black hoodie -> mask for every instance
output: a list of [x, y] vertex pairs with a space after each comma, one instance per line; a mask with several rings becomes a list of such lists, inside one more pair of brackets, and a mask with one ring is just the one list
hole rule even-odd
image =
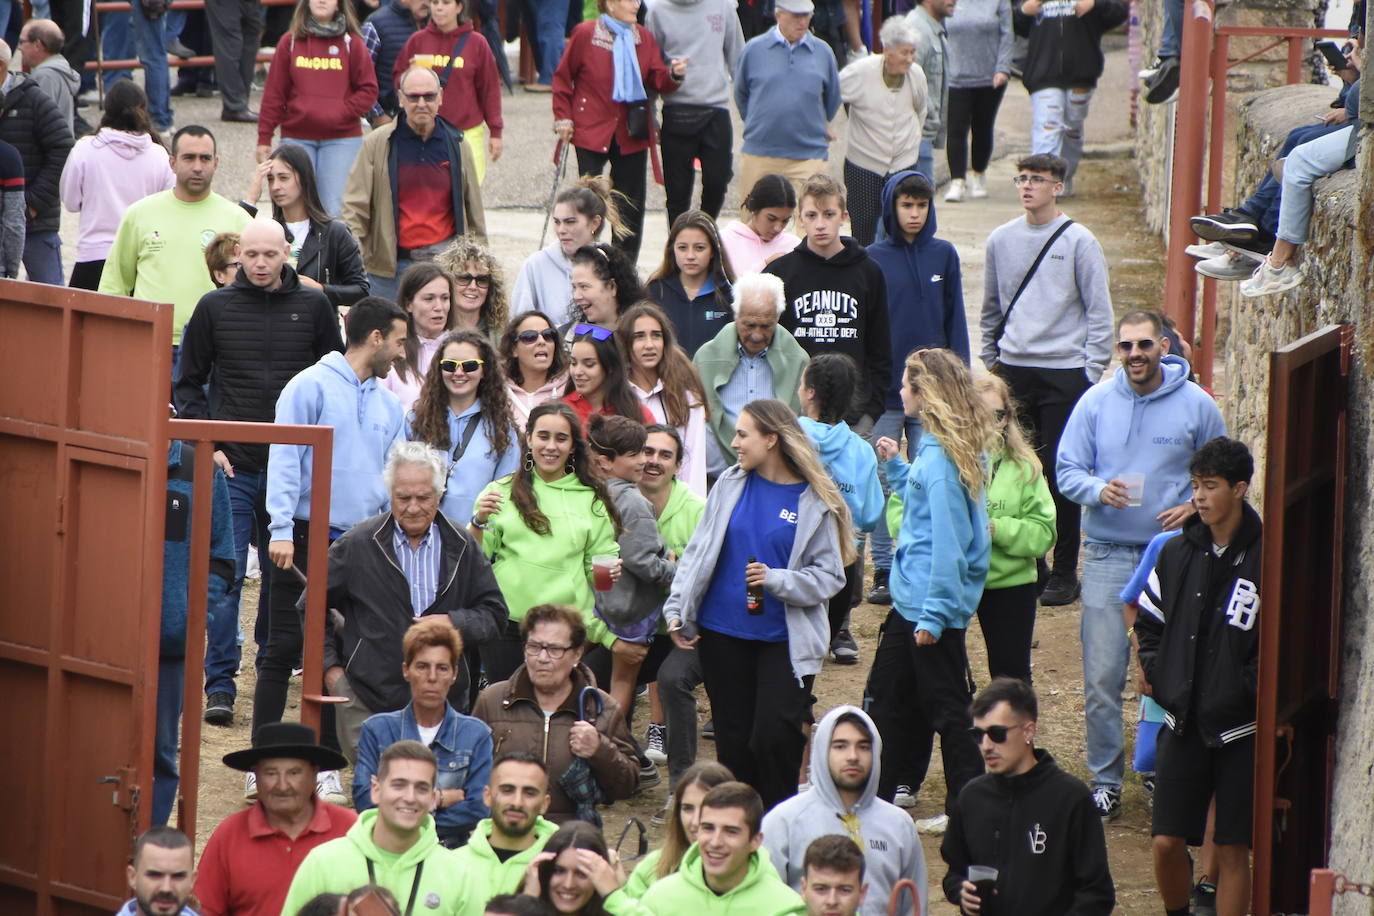
[[942, 883], [947, 899], [958, 905], [960, 890], [970, 864], [998, 868], [996, 912], [1030, 916], [1093, 916], [1112, 912], [1115, 896], [1101, 819], [1087, 786], [1059, 768], [1047, 750], [1035, 749], [1036, 766], [1017, 777], [986, 773], [967, 783], [958, 796], [941, 845], [941, 854], [949, 868]]
[[842, 237], [843, 249], [829, 260], [813, 252], [805, 239], [792, 251], [772, 261], [763, 270], [784, 280], [786, 308], [778, 321], [811, 356], [837, 351], [852, 358], [859, 370], [860, 385], [855, 394], [854, 407], [845, 418], [852, 426], [865, 415], [876, 421], [882, 414], [891, 377], [892, 358], [889, 341], [890, 329], [885, 278], [880, 267], [853, 238]]
[[1032, 17], [1020, 13], [1020, 3], [1014, 4], [1014, 23], [1016, 34], [1028, 37], [1027, 57], [1023, 69], [1022, 82], [1030, 93], [1047, 88], [1070, 89], [1078, 88], [1090, 89], [1095, 87], [1104, 70], [1104, 58], [1100, 46], [1101, 35], [1126, 21], [1128, 8], [1121, 0], [1096, 0], [1092, 9], [1083, 16], [1076, 16], [1074, 0], [1045, 0], [1038, 16]]

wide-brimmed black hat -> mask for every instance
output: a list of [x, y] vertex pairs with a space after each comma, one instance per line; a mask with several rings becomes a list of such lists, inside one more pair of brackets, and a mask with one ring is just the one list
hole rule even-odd
[[301, 723], [281, 722], [261, 725], [251, 748], [226, 754], [222, 759], [225, 766], [242, 771], [250, 771], [261, 760], [272, 758], [302, 759], [325, 770], [344, 769], [347, 765], [346, 757], [318, 744], [315, 730]]

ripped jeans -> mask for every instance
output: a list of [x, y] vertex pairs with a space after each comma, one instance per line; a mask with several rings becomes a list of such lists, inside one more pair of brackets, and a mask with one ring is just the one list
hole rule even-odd
[[1084, 126], [1094, 89], [1072, 89], [1046, 88], [1031, 93], [1032, 113], [1031, 144], [1033, 154], [1046, 153], [1062, 156], [1067, 162], [1066, 186], [1070, 186], [1081, 156], [1084, 140]]

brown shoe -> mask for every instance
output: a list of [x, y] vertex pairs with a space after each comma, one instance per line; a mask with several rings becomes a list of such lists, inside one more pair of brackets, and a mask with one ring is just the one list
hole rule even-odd
[[250, 109], [238, 110], [227, 109], [222, 109], [221, 116], [221, 121], [233, 123], [257, 123], [259, 119], [258, 113]]
[[541, 83], [525, 83], [523, 87], [526, 92], [543, 93], [551, 93], [552, 89], [551, 85], [539, 84]]

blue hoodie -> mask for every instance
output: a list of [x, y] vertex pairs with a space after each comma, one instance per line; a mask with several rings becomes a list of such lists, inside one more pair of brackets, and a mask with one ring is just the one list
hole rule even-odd
[[878, 475], [876, 454], [870, 444], [851, 430], [845, 421], [841, 421], [832, 426], [807, 417], [799, 417], [799, 423], [814, 443], [827, 470], [839, 489], [850, 510], [854, 526], [861, 531], [872, 531], [882, 514], [885, 503]]
[[[465, 528], [473, 514], [473, 507], [481, 493], [491, 482], [512, 473], [518, 469], [521, 456], [519, 438], [514, 428], [509, 430], [509, 443], [503, 455], [498, 458], [489, 435], [488, 424], [480, 417], [481, 401], [477, 399], [459, 416], [450, 407], [447, 413], [450, 447], [445, 451], [451, 466], [447, 479], [447, 485], [440, 504], [440, 511], [460, 528]], [[453, 458], [470, 422], [478, 423], [461, 457], [453, 465]], [[416, 439], [412, 427], [414, 415], [413, 410], [406, 414], [404, 433], [405, 439]]]
[[906, 357], [914, 349], [939, 347], [951, 349], [967, 363], [971, 359], [963, 296], [960, 261], [957, 251], [950, 242], [935, 237], [937, 226], [935, 200], [931, 200], [928, 218], [913, 242], [905, 241], [896, 218], [894, 194], [896, 186], [907, 177], [921, 173], [909, 169], [893, 174], [885, 183], [881, 197], [881, 222], [885, 237], [866, 248], [869, 256], [878, 263], [887, 284], [893, 380], [884, 405], [890, 410], [901, 410], [900, 392]]
[[886, 463], [887, 479], [892, 490], [902, 495], [904, 513], [893, 556], [890, 583], [896, 611], [938, 639], [946, 628], [964, 629], [979, 604], [989, 564], [991, 541], [988, 529], [988, 516], [982, 492], [971, 498], [960, 479], [958, 469], [934, 436], [926, 432], [920, 439], [914, 466], [895, 456]]
[[[1087, 539], [1130, 545], [1145, 545], [1162, 529], [1156, 516], [1191, 499], [1188, 463], [1198, 448], [1215, 437], [1226, 435], [1226, 427], [1214, 400], [1197, 385], [1187, 381], [1188, 365], [1180, 356], [1166, 355], [1161, 359], [1162, 384], [1148, 395], [1139, 395], [1130, 384], [1125, 371], [1117, 371], [1115, 377], [1088, 390], [1073, 409], [1059, 444], [1056, 468], [1058, 487], [1065, 496], [1087, 507], [1082, 526]], [[1110, 480], [1130, 471], [1146, 475], [1142, 506], [1117, 509], [1101, 504], [1100, 494]]]
[[[343, 353], [330, 352], [291, 379], [283, 389], [276, 404], [276, 423], [284, 424], [333, 426], [333, 441], [330, 495], [330, 527], [342, 531], [389, 508], [389, 499], [381, 477], [387, 454], [403, 432], [404, 410], [394, 394], [378, 386], [375, 376], [361, 382]], [[312, 450], [306, 446], [272, 444], [269, 453], [266, 502], [271, 540], [293, 540], [293, 520], [308, 520], [310, 511]]]

